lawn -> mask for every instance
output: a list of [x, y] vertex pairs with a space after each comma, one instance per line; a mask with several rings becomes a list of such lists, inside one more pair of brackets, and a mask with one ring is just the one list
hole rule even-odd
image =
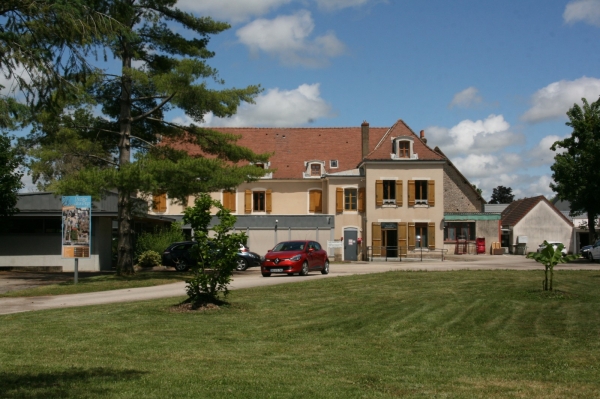
[[0, 316], [0, 397], [7, 398], [456, 398], [600, 398], [600, 271], [557, 271], [554, 294], [540, 291], [543, 271], [459, 271], [455, 272], [398, 272], [333, 278], [275, 286], [233, 291], [227, 308], [191, 314], [170, 312], [171, 307], [184, 298], [35, 312]]
[[190, 278], [190, 274], [170, 271], [151, 271], [145, 272], [143, 271], [131, 276], [119, 276], [115, 274], [106, 274], [78, 279], [78, 283], [74, 284], [72, 279], [61, 283], [54, 284], [8, 292], [0, 295], [0, 297], [21, 297], [72, 294], [103, 291], [153, 286], [173, 283], [186, 280]]

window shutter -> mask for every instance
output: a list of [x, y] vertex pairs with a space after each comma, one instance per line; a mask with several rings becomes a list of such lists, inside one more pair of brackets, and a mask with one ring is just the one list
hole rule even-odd
[[229, 194], [229, 210], [232, 212], [236, 212], [236, 203], [237, 195], [236, 191], [230, 191]]
[[343, 188], [338, 187], [336, 190], [336, 213], [341, 213], [343, 212], [344, 204], [344, 193]]
[[316, 191], [309, 191], [309, 212], [313, 212], [314, 213], [316, 209], [316, 197], [315, 195]]
[[413, 180], [408, 180], [408, 206], [414, 206], [415, 204], [415, 181]]
[[316, 190], [315, 192], [314, 190], [315, 200], [315, 212], [317, 213], [321, 213], [323, 212], [322, 201], [322, 191], [320, 190]]
[[401, 180], [396, 180], [396, 205], [400, 207], [403, 205], [403, 181]]
[[435, 181], [433, 180], [429, 180], [428, 183], [428, 188], [427, 192], [428, 200], [428, 205], [432, 207], [435, 206]]
[[266, 193], [266, 211], [267, 213], [271, 213], [272, 211], [272, 190], [267, 190]]
[[233, 191], [224, 190], [226, 191], [223, 191], [223, 205], [224, 207], [232, 212], [236, 212], [236, 193]]
[[247, 214], [251, 213], [252, 209], [252, 194], [251, 190], [245, 190], [245, 213]]
[[415, 247], [416, 231], [415, 227], [415, 223], [411, 222], [412, 223], [408, 223], [408, 248], [410, 251], [414, 251]]
[[430, 222], [429, 224], [428, 222], [428, 248], [433, 250], [434, 248], [435, 250], [435, 224], [434, 222]]
[[400, 256], [406, 256], [407, 254], [407, 223], [405, 222], [399, 222], [398, 225], [398, 244]]
[[377, 222], [373, 222], [375, 223], [372, 223], [372, 256], [381, 256], [381, 224]]
[[153, 195], [153, 203], [152, 208], [154, 212], [166, 212], [167, 206], [166, 197], [166, 193], [157, 193]]
[[358, 189], [358, 211], [362, 213], [364, 213], [366, 209], [365, 194], [365, 188], [363, 187]]
[[376, 206], [382, 206], [383, 204], [383, 181], [381, 180], [376, 180]]

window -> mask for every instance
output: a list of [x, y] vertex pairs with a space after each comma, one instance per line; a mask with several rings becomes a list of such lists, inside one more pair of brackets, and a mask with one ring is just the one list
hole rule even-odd
[[253, 197], [253, 208], [252, 208], [254, 212], [265, 212], [266, 210], [266, 196], [264, 191], [255, 191], [252, 193]]
[[435, 180], [408, 180], [408, 206], [423, 205], [427, 205], [432, 208], [435, 204]]
[[348, 188], [344, 190], [344, 210], [349, 211], [356, 211], [357, 209], [357, 189], [355, 188]]
[[455, 241], [460, 238], [460, 239], [475, 240], [476, 236], [475, 226], [475, 222], [445, 222], [444, 225], [444, 241]]
[[387, 180], [376, 180], [376, 206], [389, 205], [402, 206], [403, 180], [393, 180], [389, 179]]
[[314, 163], [309, 166], [311, 166], [310, 171], [310, 175], [314, 177], [315, 176], [321, 176], [321, 165], [319, 164]]
[[416, 237], [415, 235], [416, 240], [415, 245], [416, 248], [424, 248], [424, 249], [428, 248], [428, 225], [425, 223], [416, 223], [415, 226], [415, 231]]
[[403, 158], [410, 158], [410, 143], [407, 141], [399, 141], [398, 144], [398, 151], [397, 153], [398, 157]]
[[330, 160], [330, 168], [338, 168], [338, 160]]

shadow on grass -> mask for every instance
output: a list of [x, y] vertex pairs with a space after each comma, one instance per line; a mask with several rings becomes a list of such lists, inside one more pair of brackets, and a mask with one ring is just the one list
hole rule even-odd
[[131, 380], [140, 378], [145, 372], [134, 370], [119, 370], [104, 368], [94, 368], [90, 369], [75, 368], [62, 371], [44, 372], [0, 372], [0, 397], [7, 399], [77, 398], [87, 396], [110, 397], [112, 389], [116, 387], [116, 383], [126, 383]]

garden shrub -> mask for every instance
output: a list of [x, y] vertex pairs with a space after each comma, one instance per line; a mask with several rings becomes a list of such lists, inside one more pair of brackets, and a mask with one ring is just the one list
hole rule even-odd
[[162, 262], [161, 255], [155, 251], [149, 250], [140, 254], [138, 258], [138, 265], [142, 267], [147, 268], [158, 266], [160, 266]]
[[176, 223], [178, 222], [170, 224], [169, 228], [164, 229], [157, 228], [152, 232], [143, 232], [137, 237], [136, 246], [136, 256], [139, 257], [143, 253], [147, 251], [153, 251], [160, 254], [172, 243], [186, 240], [182, 230], [182, 223]]

